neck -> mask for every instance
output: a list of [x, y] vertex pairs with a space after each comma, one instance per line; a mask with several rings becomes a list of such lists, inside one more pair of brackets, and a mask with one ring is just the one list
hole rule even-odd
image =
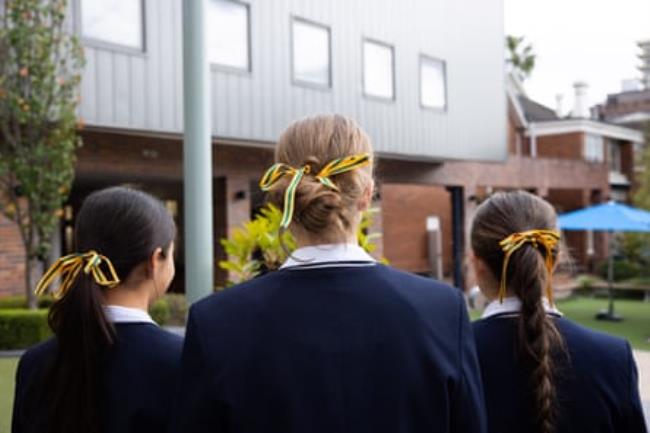
[[109, 289], [104, 292], [104, 298], [106, 304], [138, 309], [145, 311], [147, 311], [150, 303], [150, 297], [145, 287], [126, 287], [119, 285], [112, 289]]
[[351, 244], [358, 245], [358, 239], [356, 234], [336, 239], [330, 239], [296, 235], [296, 244], [298, 248], [321, 245], [326, 244]]

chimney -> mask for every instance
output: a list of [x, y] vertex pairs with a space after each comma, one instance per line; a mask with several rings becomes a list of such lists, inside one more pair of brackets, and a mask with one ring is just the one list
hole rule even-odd
[[556, 103], [556, 107], [555, 112], [558, 118], [562, 118], [563, 116], [563, 103], [564, 95], [559, 93], [555, 95]]
[[587, 94], [588, 84], [585, 82], [579, 81], [574, 83], [575, 98], [574, 103], [574, 107], [570, 117], [579, 118], [589, 118], [589, 109], [587, 99]]

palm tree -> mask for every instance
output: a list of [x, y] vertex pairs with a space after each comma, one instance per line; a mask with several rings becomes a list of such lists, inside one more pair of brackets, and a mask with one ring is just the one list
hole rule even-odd
[[509, 65], [510, 71], [513, 74], [522, 82], [530, 76], [535, 65], [536, 56], [533, 52], [532, 44], [524, 44], [525, 38], [524, 36], [516, 36], [508, 35], [506, 38], [506, 46], [508, 53], [507, 64]]

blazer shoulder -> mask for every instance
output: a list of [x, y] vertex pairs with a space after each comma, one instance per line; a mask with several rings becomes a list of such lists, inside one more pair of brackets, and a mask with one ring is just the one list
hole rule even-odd
[[40, 364], [43, 360], [48, 359], [55, 355], [57, 344], [56, 337], [52, 337], [47, 340], [31, 347], [21, 356], [20, 363], [23, 368], [28, 369], [35, 364]]
[[441, 300], [447, 300], [453, 302], [463, 298], [462, 291], [459, 289], [438, 280], [399, 270], [389, 266], [378, 265], [383, 277], [390, 283], [399, 290], [407, 294], [412, 294], [418, 296], [424, 296], [432, 299]]
[[625, 339], [591, 329], [565, 318], [559, 318], [556, 323], [566, 341], [569, 346], [579, 347], [581, 353], [595, 354], [599, 359], [611, 357], [618, 358], [622, 356], [627, 357], [629, 350], [629, 344]]

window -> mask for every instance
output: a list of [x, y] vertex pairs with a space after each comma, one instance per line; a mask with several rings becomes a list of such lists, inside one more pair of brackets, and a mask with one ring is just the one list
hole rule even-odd
[[250, 71], [250, 36], [249, 5], [231, 0], [212, 0], [208, 1], [207, 40], [208, 59], [212, 63], [234, 69], [246, 71]]
[[330, 87], [331, 81], [330, 34], [329, 30], [327, 27], [295, 18], [292, 22], [292, 47], [293, 77], [294, 81], [301, 83], [325, 87]]
[[144, 50], [143, 0], [80, 0], [81, 34], [86, 39], [123, 47], [140, 51]]
[[363, 43], [363, 86], [364, 94], [370, 96], [394, 100], [394, 51], [392, 46], [381, 43], [365, 40]]
[[612, 140], [609, 144], [608, 149], [609, 147], [609, 167], [611, 172], [622, 173], [621, 147], [619, 142]]
[[420, 89], [421, 103], [423, 107], [441, 109], [446, 109], [447, 104], [446, 95], [446, 69], [443, 61], [428, 57], [422, 55], [420, 63]]
[[589, 162], [600, 163], [604, 162], [604, 140], [602, 136], [590, 134], [587, 134], [585, 138], [584, 152], [584, 156], [585, 160]]

